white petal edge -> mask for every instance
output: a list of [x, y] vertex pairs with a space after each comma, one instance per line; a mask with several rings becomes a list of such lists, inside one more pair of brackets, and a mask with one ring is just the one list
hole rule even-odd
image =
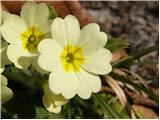
[[86, 55], [92, 54], [100, 49], [104, 47], [107, 41], [107, 37], [106, 33], [102, 32], [100, 32], [100, 28], [98, 24], [94, 23], [90, 23], [92, 24], [89, 24], [84, 27], [83, 28], [81, 31], [80, 37], [77, 43], [76, 43], [77, 45], [82, 47], [83, 54]]
[[40, 65], [38, 63], [38, 56], [35, 56], [31, 58], [32, 61], [32, 65], [35, 70], [40, 73], [43, 74], [47, 73], [47, 71], [40, 67]]
[[28, 27], [33, 27], [34, 23], [35, 16], [37, 7], [37, 4], [35, 2], [29, 1], [25, 3], [24, 3], [22, 7], [22, 9], [20, 15], [24, 20], [26, 23]]
[[5, 40], [9, 43], [14, 44], [21, 44], [22, 42], [21, 37], [21, 33], [23, 33], [27, 28], [25, 23], [23, 19], [16, 15], [12, 15], [6, 19], [1, 27], [0, 26], [0, 31]]
[[57, 40], [57, 43], [58, 41], [61, 45], [62, 46], [67, 46], [65, 45], [70, 44], [74, 45], [76, 43], [80, 36], [80, 26], [78, 21], [77, 18], [72, 15], [69, 15], [64, 18], [66, 19], [59, 18], [59, 17], [54, 20], [52, 24], [51, 31], [53, 39]]
[[7, 86], [8, 82], [6, 77], [1, 74], [0, 73], [1, 77], [0, 75], [1, 79], [1, 88], [3, 85], [3, 87]]
[[64, 68], [59, 68], [61, 67], [63, 66], [61, 66], [59, 67], [58, 66], [53, 74], [52, 72], [49, 76], [49, 86], [52, 92], [56, 94], [60, 94], [61, 93], [64, 97], [65, 99], [69, 99], [74, 97], [76, 94], [77, 87], [78, 83], [78, 78], [77, 80], [76, 76], [74, 72], [67, 72], [62, 69]]
[[5, 20], [11, 15], [13, 15], [8, 12], [3, 10], [1, 10], [1, 16], [2, 14], [1, 22], [1, 26]]
[[[28, 26], [29, 27], [33, 27], [33, 26], [41, 29], [42, 30], [47, 27], [44, 26], [47, 25], [48, 21], [49, 14], [49, 10], [46, 4], [42, 3], [38, 4], [36, 2], [32, 1], [29, 1], [25, 3], [22, 7], [21, 16], [25, 21]], [[31, 17], [28, 17], [29, 16]]]
[[12, 98], [13, 94], [12, 90], [11, 89], [7, 87], [8, 82], [6, 77], [1, 74], [0, 78], [1, 76], [1, 100], [2, 104], [6, 102]]
[[13, 94], [12, 90], [10, 88], [6, 87], [2, 87], [1, 89], [2, 95], [1, 93], [1, 98], [2, 104], [8, 101], [12, 98]]
[[93, 74], [86, 71], [82, 69], [78, 72], [77, 73], [71, 72], [66, 72], [60, 68], [57, 67], [54, 73], [51, 73], [49, 77], [49, 86], [52, 92], [56, 94], [61, 94], [65, 97], [63, 98], [69, 99], [73, 98], [77, 93], [81, 98], [86, 99], [90, 98], [92, 92], [96, 93], [100, 90], [101, 86], [101, 81], [98, 75]]
[[100, 91], [101, 87], [101, 81], [98, 75], [93, 74], [86, 71], [82, 69], [81, 69], [79, 73], [75, 75], [77, 76], [77, 78], [79, 81], [79, 85], [77, 90], [77, 94], [82, 98], [85, 99], [89, 99], [91, 97], [91, 93], [93, 92], [96, 93]]
[[101, 74], [99, 75], [109, 74], [107, 73], [111, 72], [112, 68], [111, 63], [110, 64], [112, 57], [112, 53], [107, 49], [103, 48], [93, 54], [86, 56], [85, 57], [84, 63], [80, 66], [83, 68], [87, 71], [91, 72], [95, 74]]
[[30, 53], [26, 50], [23, 49], [22, 46], [18, 45], [9, 45], [7, 49], [7, 51], [8, 59], [13, 62], [16, 67], [20, 69], [24, 69], [28, 68], [31, 63], [31, 57], [35, 56], [34, 55]]

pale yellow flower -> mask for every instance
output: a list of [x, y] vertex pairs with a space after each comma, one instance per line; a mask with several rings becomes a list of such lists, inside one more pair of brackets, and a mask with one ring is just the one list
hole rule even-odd
[[38, 60], [39, 65], [44, 69], [51, 72], [49, 79], [49, 86], [52, 92], [56, 94], [61, 94], [67, 99], [74, 97], [77, 93], [81, 98], [86, 99], [90, 97], [92, 92], [96, 93], [100, 91], [101, 87], [101, 82], [100, 78], [98, 74], [102, 75], [111, 72], [112, 68], [110, 63], [112, 56], [111, 52], [103, 47], [104, 47], [107, 41], [107, 36], [104, 32], [100, 32], [100, 28], [99, 28], [98, 24], [92, 23], [86, 26], [81, 30], [79, 24], [78, 20], [73, 15], [68, 15], [65, 19], [57, 18], [53, 21], [51, 29], [52, 37], [54, 39], [47, 39], [40, 42], [38, 49], [41, 54]]
[[11, 89], [7, 87], [8, 81], [7, 83], [7, 78], [1, 74], [0, 78], [1, 76], [1, 102], [2, 104], [6, 102], [12, 98], [13, 94], [12, 90]]
[[21, 13], [20, 15], [21, 17], [12, 14], [9, 18], [6, 19], [1, 27], [1, 31], [2, 35], [7, 42], [11, 44], [8, 46], [7, 53], [9, 60], [13, 62], [15, 65], [17, 67], [21, 69], [25, 69], [27, 68], [32, 64], [34, 68], [40, 71], [42, 71], [42, 69], [38, 66], [37, 62], [37, 58], [39, 54], [37, 50], [37, 45], [38, 47], [39, 42], [45, 38], [48, 38], [50, 33], [50, 29], [51, 21], [48, 20], [49, 15], [49, 11], [47, 5], [43, 3], [39, 4], [37, 4], [34, 2], [26, 2], [22, 7]]
[[[0, 58], [1, 56], [0, 63], [0, 72], [1, 74], [4, 70], [5, 65], [10, 64], [11, 64], [11, 63], [8, 58], [7, 55], [7, 51], [8, 43], [6, 42], [1, 38], [0, 47]], [[1, 26], [3, 24], [4, 20], [6, 20], [11, 14], [5, 11], [1, 11]]]
[[62, 106], [67, 103], [68, 100], [66, 99], [61, 95], [57, 95], [52, 92], [49, 87], [48, 84], [45, 84], [43, 85], [44, 95], [42, 100], [45, 108], [50, 112], [59, 113], [61, 110], [61, 106]]

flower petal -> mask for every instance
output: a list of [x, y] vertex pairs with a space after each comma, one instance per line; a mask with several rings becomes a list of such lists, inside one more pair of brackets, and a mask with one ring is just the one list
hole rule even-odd
[[50, 89], [48, 84], [44, 84], [43, 86], [44, 94], [43, 99], [43, 103], [46, 109], [51, 112], [58, 113], [61, 111], [61, 106], [67, 103], [68, 99], [67, 101], [62, 95], [57, 95], [53, 93]]
[[38, 59], [38, 63], [41, 68], [47, 71], [54, 71], [55, 67], [57, 64], [58, 63], [60, 62], [60, 53], [62, 50], [61, 46], [54, 40], [50, 39], [46, 39], [42, 41], [41, 41], [38, 46], [38, 50], [41, 54]]
[[7, 51], [7, 53], [9, 60], [13, 62], [17, 68], [24, 69], [28, 68], [28, 67], [31, 63], [31, 58], [29, 58], [33, 56], [34, 55], [28, 52], [28, 51], [23, 49], [20, 45], [9, 45]]
[[[90, 85], [87, 85], [89, 84], [85, 81], [84, 76], [80, 76], [81, 73], [77, 75], [77, 79], [79, 80], [78, 88], [77, 89], [77, 93], [81, 98], [86, 99], [90, 98], [92, 91], [90, 87]], [[89, 79], [89, 78], [88, 77], [88, 79]]]
[[55, 104], [53, 105], [60, 106], [61, 106], [67, 103], [68, 100], [66, 99], [61, 95], [54, 94], [50, 89], [48, 84], [44, 84], [43, 86], [44, 94], [51, 100], [53, 100], [51, 101]]
[[46, 71], [40, 67], [40, 65], [38, 63], [38, 56], [34, 56], [36, 57], [32, 57], [32, 65], [35, 69], [37, 71], [41, 73], [42, 74], [47, 73], [47, 71]]
[[89, 24], [82, 29], [81, 32], [80, 37], [77, 43], [78, 46], [81, 46], [83, 51], [84, 55], [88, 55], [93, 53], [100, 49], [101, 48], [103, 48], [107, 41], [107, 36], [104, 32], [100, 32], [100, 30], [99, 25], [95, 23], [90, 23], [92, 24]]
[[42, 3], [38, 4], [34, 3], [36, 2], [31, 1], [27, 2], [22, 6], [21, 17], [24, 18], [25, 21], [29, 28], [30, 27], [34, 27], [32, 26], [39, 28], [43, 26], [47, 23], [49, 15], [49, 10], [46, 4]]
[[11, 15], [10, 17], [5, 20], [3, 25], [1, 26], [0, 30], [2, 34], [2, 35], [7, 42], [15, 44], [20, 44], [21, 42], [21, 33], [25, 31], [26, 29], [26, 25], [22, 18], [19, 18], [21, 17], [15, 15]]
[[6, 87], [2, 87], [1, 89], [2, 95], [1, 93], [1, 97], [2, 105], [5, 101], [6, 102], [12, 98], [13, 94], [12, 90], [10, 88]]
[[31, 1], [29, 2], [24, 3], [23, 7], [22, 5], [22, 9], [20, 15], [25, 21], [28, 27], [33, 27], [34, 23], [35, 17], [37, 6], [38, 5], [34, 2]]
[[1, 26], [3, 24], [4, 20], [5, 20], [11, 15], [13, 14], [8, 13], [10, 12], [4, 11], [2, 9], [1, 13], [2, 17], [1, 22]]
[[0, 78], [1, 76], [1, 88], [3, 85], [3, 87], [7, 86], [8, 82], [6, 77], [1, 74]]
[[59, 113], [61, 110], [61, 106], [55, 106], [49, 98], [45, 95], [44, 95], [42, 99], [44, 107], [50, 112]]
[[1, 99], [2, 105], [5, 101], [6, 102], [12, 98], [13, 94], [12, 90], [9, 88], [7, 86], [8, 83], [7, 78], [2, 75], [0, 76], [1, 78]]
[[72, 45], [76, 43], [76, 42], [79, 38], [80, 34], [80, 28], [79, 23], [76, 17], [72, 16], [73, 15], [68, 15], [64, 20], [60, 18], [56, 18], [53, 22], [52, 24], [51, 31], [53, 39], [57, 40], [62, 46], [64, 46], [68, 44], [72, 44]]
[[82, 69], [81, 69], [79, 73], [77, 74], [76, 75], [79, 82], [78, 89], [77, 88], [77, 93], [81, 98], [86, 99], [90, 98], [92, 92], [97, 93], [99, 90], [100, 92], [101, 86], [101, 81], [98, 75], [93, 74], [89, 73], [86, 71]]
[[1, 74], [4, 70], [4, 68], [0, 68], [0, 72]]
[[1, 43], [0, 56], [1, 57], [0, 62], [1, 63], [0, 66], [1, 72], [0, 73], [2, 73], [5, 66], [5, 65], [10, 64], [11, 64], [11, 63], [8, 58], [7, 53], [7, 51], [8, 43], [3, 41], [2, 39]]
[[57, 67], [55, 72], [50, 74], [49, 79], [49, 86], [51, 90], [52, 91], [56, 94], [60, 94], [60, 93], [67, 99], [69, 99], [75, 96], [76, 94], [77, 87], [78, 83], [78, 78], [77, 80], [76, 76], [74, 72], [67, 72], [63, 70], [64, 69], [60, 67], [62, 66], [58, 67]]
[[111, 72], [112, 68], [110, 63], [112, 58], [112, 55], [110, 51], [106, 49], [103, 48], [101, 49], [95, 53], [90, 55], [86, 56], [85, 57], [84, 63], [80, 66], [83, 66], [81, 67], [88, 71], [96, 74], [103, 74], [101, 75], [105, 74], [109, 74], [107, 73]]
[[60, 52], [62, 51], [62, 47], [60, 46], [58, 42], [52, 39], [45, 39], [41, 41], [38, 46], [38, 50], [42, 55], [46, 55], [51, 56], [51, 55], [55, 56], [59, 56]]

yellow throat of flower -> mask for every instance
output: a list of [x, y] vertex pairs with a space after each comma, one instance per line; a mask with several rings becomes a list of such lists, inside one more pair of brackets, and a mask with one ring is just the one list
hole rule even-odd
[[44, 36], [38, 29], [34, 27], [31, 27], [29, 28], [24, 32], [21, 34], [22, 44], [24, 49], [26, 49], [30, 52], [33, 53], [37, 53], [38, 51], [37, 52], [37, 47], [39, 43], [43, 38]]
[[64, 47], [63, 52], [62, 52], [60, 57], [62, 66], [63, 67], [65, 71], [69, 72], [73, 71], [74, 72], [78, 72], [80, 70], [80, 66], [84, 61], [84, 57], [82, 53], [82, 49], [78, 46], [66, 45], [68, 46]]

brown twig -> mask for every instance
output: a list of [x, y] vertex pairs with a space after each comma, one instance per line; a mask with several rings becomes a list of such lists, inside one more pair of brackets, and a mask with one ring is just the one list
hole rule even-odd
[[147, 106], [153, 108], [158, 108], [158, 104], [154, 102], [154, 101], [150, 99], [136, 94], [136, 93], [129, 91], [126, 89], [124, 89], [126, 94], [128, 95], [130, 99], [132, 99], [134, 104], [137, 104]]
[[84, 26], [94, 21], [93, 20], [93, 19], [91, 15], [85, 8], [86, 7], [84, 7], [77, 1], [65, 1], [65, 3], [68, 7], [72, 14], [76, 16], [81, 24], [81, 26]]

